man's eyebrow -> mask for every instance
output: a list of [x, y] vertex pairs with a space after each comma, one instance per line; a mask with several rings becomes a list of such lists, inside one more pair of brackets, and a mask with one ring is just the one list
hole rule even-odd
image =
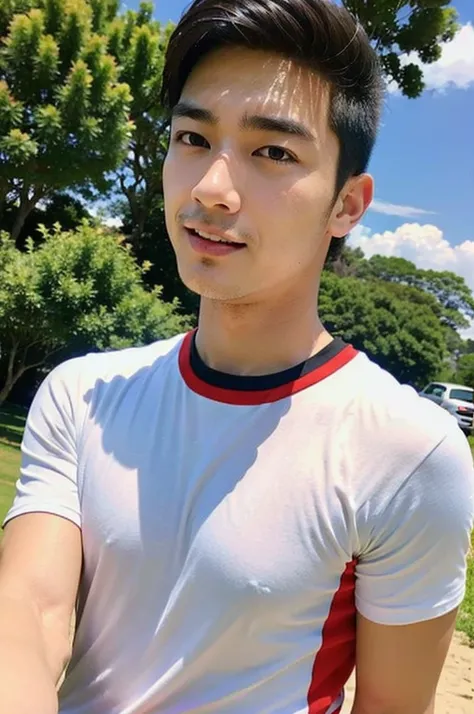
[[185, 101], [181, 101], [172, 109], [172, 118], [187, 118], [209, 124], [216, 125], [218, 121], [217, 117], [209, 110], [200, 107], [192, 103]]
[[[239, 123], [241, 130], [254, 130], [285, 134], [289, 135], [309, 141], [315, 141], [316, 139], [313, 133], [304, 125], [292, 119], [274, 116], [258, 115], [251, 115], [245, 114]], [[172, 109], [172, 118], [187, 118], [216, 126], [219, 122], [218, 117], [211, 111], [187, 101], [181, 101]]]
[[245, 115], [241, 120], [240, 125], [242, 129], [246, 129], [263, 131], [286, 134], [310, 141], [315, 141], [316, 139], [312, 132], [304, 125], [294, 120], [287, 118], [259, 115]]

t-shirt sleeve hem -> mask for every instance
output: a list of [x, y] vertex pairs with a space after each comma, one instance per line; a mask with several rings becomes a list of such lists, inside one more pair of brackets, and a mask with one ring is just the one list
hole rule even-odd
[[431, 606], [425, 606], [419, 609], [413, 608], [388, 609], [376, 607], [360, 601], [356, 599], [356, 609], [361, 615], [375, 624], [388, 625], [409, 625], [436, 619], [451, 612], [460, 606], [465, 596], [465, 587], [463, 586], [456, 594], [449, 598], [444, 599], [441, 603]]
[[81, 518], [79, 514], [71, 509], [56, 505], [48, 504], [38, 504], [36, 503], [29, 506], [25, 505], [11, 508], [2, 524], [2, 528], [5, 528], [8, 522], [19, 516], [35, 513], [45, 513], [62, 517], [67, 520], [70, 521], [80, 528], [81, 528]]

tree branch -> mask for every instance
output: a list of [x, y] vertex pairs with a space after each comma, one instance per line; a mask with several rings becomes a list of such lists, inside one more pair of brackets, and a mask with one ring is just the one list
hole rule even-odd
[[44, 365], [51, 357], [61, 351], [65, 347], [62, 345], [47, 353], [41, 360], [31, 364], [25, 365], [24, 370], [25, 371]]
[[[25, 183], [21, 188], [19, 195], [20, 201], [20, 205], [13, 226], [11, 233], [11, 236], [16, 242], [22, 229], [26, 219], [38, 202], [47, 194], [47, 190], [45, 186], [41, 186], [29, 185]], [[30, 191], [32, 192], [30, 197]]]
[[13, 342], [9, 357], [7, 371], [7, 382], [11, 381], [13, 377], [13, 373], [14, 365], [19, 345], [19, 342]]

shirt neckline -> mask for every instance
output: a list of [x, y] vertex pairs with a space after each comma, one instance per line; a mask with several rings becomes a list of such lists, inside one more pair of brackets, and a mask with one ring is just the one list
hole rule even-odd
[[359, 353], [356, 349], [339, 338], [335, 338], [332, 342], [307, 360], [294, 367], [274, 374], [258, 376], [240, 376], [227, 374], [211, 368], [204, 363], [197, 350], [195, 342], [196, 329], [186, 334], [180, 348], [179, 357], [179, 366], [182, 377], [189, 388], [196, 393], [211, 400], [234, 405], [258, 405], [275, 402], [293, 395], [325, 379], [340, 369], [354, 358]]

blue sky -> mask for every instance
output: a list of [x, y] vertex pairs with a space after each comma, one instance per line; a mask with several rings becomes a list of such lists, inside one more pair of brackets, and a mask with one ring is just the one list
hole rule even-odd
[[[419, 99], [409, 100], [392, 91], [388, 93], [382, 126], [370, 168], [376, 182], [376, 202], [352, 237], [353, 245], [359, 245], [368, 256], [376, 252], [388, 255], [399, 255], [411, 259], [421, 267], [452, 270], [463, 275], [474, 291], [474, 224], [472, 219], [474, 200], [474, 0], [454, 0], [462, 28], [455, 40], [443, 48], [442, 58], [435, 64], [424, 69], [429, 89]], [[156, 16], [160, 21], [177, 20], [188, 3], [181, 0], [156, 0]], [[128, 7], [136, 6], [138, 0], [129, 0]]]

